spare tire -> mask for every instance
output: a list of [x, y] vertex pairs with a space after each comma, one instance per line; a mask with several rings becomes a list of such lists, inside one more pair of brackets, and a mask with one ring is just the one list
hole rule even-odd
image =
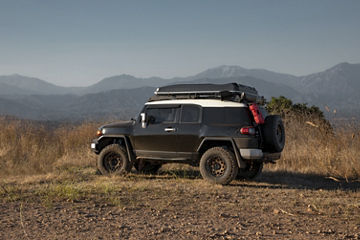
[[263, 130], [264, 143], [264, 147], [265, 151], [272, 152], [281, 152], [283, 149], [285, 145], [285, 130], [281, 117], [278, 115], [270, 115], [265, 118], [265, 122], [262, 128]]

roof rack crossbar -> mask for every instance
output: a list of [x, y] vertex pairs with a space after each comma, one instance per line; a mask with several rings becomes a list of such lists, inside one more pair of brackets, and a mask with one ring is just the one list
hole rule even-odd
[[154, 94], [159, 95], [181, 95], [198, 94], [209, 94], [213, 93], [213, 94], [217, 93], [221, 94], [222, 93], [232, 93], [236, 94], [236, 93], [240, 94], [243, 92], [239, 91], [227, 91], [229, 90], [221, 91], [193, 91], [175, 92], [159, 92], [158, 90], [154, 92]]

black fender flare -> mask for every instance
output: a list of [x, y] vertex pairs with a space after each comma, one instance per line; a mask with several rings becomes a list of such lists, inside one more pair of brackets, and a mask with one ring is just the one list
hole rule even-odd
[[131, 143], [129, 139], [126, 135], [102, 135], [98, 140], [99, 144], [102, 141], [110, 139], [111, 140], [113, 140], [112, 144], [113, 143], [121, 145], [124, 145], [126, 149], [128, 157], [131, 163], [135, 161], [135, 158], [133, 154], [132, 153], [132, 147]]
[[241, 157], [241, 156], [233, 139], [232, 138], [224, 137], [205, 137], [201, 142], [197, 150], [198, 154], [200, 152], [205, 143], [210, 142], [217, 142], [219, 141], [224, 142], [229, 142], [231, 145], [233, 149], [238, 165], [239, 168], [246, 168], [246, 164]]

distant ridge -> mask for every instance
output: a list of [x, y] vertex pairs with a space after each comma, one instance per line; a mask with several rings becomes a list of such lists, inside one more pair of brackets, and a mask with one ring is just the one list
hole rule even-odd
[[298, 80], [298, 78], [292, 75], [280, 73], [275, 72], [263, 69], [247, 69], [239, 66], [229, 65], [223, 65], [218, 67], [208, 69], [192, 77], [192, 79], [205, 78], [222, 78], [233, 77], [250, 76], [255, 78], [264, 80], [272, 83], [288, 85], [291, 86], [295, 85]]
[[58, 86], [37, 78], [30, 77], [24, 76], [17, 74], [12, 74], [14, 75], [0, 76], [0, 86], [6, 86], [6, 89], [2, 87], [0, 89], [0, 95], [9, 94], [21, 94], [25, 95], [32, 94], [63, 94], [68, 92], [68, 88]]
[[141, 106], [153, 92], [156, 87], [176, 83], [220, 83], [237, 82], [256, 87], [260, 94], [269, 99], [273, 96], [277, 97], [281, 95], [285, 96], [296, 102], [305, 102], [319, 106], [322, 110], [326, 109], [337, 110], [336, 112], [345, 116], [360, 116], [360, 64], [352, 64], [344, 62], [336, 65], [324, 71], [304, 76], [297, 77], [292, 75], [274, 72], [263, 69], [248, 69], [238, 66], [231, 66], [225, 65], [208, 69], [193, 76], [185, 77], [177, 77], [170, 79], [163, 79], [158, 77], [144, 78], [139, 78], [126, 74], [105, 78], [97, 83], [87, 87], [61, 87], [37, 78], [28, 77], [16, 74], [5, 76], [0, 76], [0, 115], [14, 115], [22, 118], [41, 119], [73, 119], [96, 118], [116, 115], [133, 116], [134, 112], [139, 111]]

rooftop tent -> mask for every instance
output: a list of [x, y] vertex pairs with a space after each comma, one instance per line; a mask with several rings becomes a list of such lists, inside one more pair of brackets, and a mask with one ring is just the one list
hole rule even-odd
[[223, 100], [227, 100], [240, 102], [242, 101], [253, 102], [257, 102], [261, 101], [257, 91], [255, 88], [235, 83], [230, 83], [226, 84], [182, 84], [170, 85], [158, 88], [155, 92], [155, 96], [151, 97], [149, 101], [165, 100], [174, 99], [200, 99], [215, 98]]

